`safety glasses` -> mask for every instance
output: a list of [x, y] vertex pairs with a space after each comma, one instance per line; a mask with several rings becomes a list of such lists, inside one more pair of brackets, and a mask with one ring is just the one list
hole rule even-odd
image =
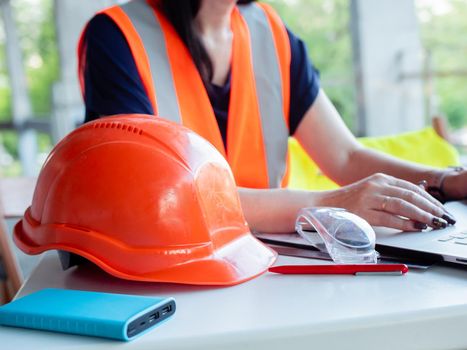
[[341, 264], [349, 264], [376, 263], [379, 255], [375, 248], [375, 233], [371, 226], [362, 218], [341, 208], [321, 207], [315, 207], [313, 208], [304, 208], [300, 210], [297, 217], [295, 229], [301, 236], [321, 251], [327, 252], [336, 263]]

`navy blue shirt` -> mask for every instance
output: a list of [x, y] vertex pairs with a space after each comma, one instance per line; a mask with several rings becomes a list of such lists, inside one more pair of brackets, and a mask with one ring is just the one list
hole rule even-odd
[[[131, 52], [126, 40], [117, 25], [107, 15], [101, 14], [94, 17], [90, 22], [85, 36], [86, 48], [86, 62], [84, 74], [86, 115], [85, 122], [93, 120], [102, 116], [126, 113], [154, 114], [154, 112], [139, 75]], [[305, 113], [315, 100], [319, 90], [319, 74], [308, 57], [307, 51], [303, 42], [287, 29], [290, 42], [291, 52], [290, 81], [290, 136], [294, 133]], [[228, 110], [230, 95], [230, 76], [224, 86], [213, 85], [210, 90], [209, 97], [225, 144]]]

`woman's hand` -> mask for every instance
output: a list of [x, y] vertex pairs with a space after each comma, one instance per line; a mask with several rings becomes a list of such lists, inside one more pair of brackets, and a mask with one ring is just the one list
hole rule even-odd
[[443, 205], [427, 193], [422, 187], [388, 175], [377, 173], [357, 182], [334, 191], [330, 191], [323, 199], [323, 205], [344, 208], [364, 218], [372, 225], [389, 227], [405, 231], [423, 230], [429, 226], [435, 228], [441, 228], [446, 227], [448, 223], [455, 223], [454, 218], [444, 210]]
[[440, 173], [438, 182], [437, 186], [439, 187], [443, 196], [445, 200], [459, 200], [467, 198], [467, 170], [460, 168], [459, 169], [455, 168], [455, 169], [446, 170], [444, 173]]

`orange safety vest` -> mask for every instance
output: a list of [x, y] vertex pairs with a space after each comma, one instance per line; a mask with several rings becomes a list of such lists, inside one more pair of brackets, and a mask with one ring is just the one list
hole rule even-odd
[[[142, 82], [156, 115], [185, 125], [212, 143], [226, 158], [231, 167], [238, 186], [253, 188], [273, 188], [288, 185], [288, 136], [290, 69], [290, 44], [284, 24], [271, 7], [260, 3], [238, 5], [233, 11], [231, 21], [233, 40], [231, 71], [231, 90], [227, 131], [226, 152], [211, 103], [201, 78], [188, 50], [170, 23], [156, 6], [152, 6], [148, 0], [134, 0], [125, 4], [111, 7], [102, 11], [114, 21], [124, 35], [132, 53]], [[85, 63], [85, 44], [84, 39], [85, 28], [81, 37], [78, 50], [80, 83], [84, 94], [83, 74]]]

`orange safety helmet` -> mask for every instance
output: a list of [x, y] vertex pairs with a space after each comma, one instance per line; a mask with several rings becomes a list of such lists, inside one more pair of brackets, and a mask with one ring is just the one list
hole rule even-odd
[[233, 285], [253, 278], [264, 272], [275, 260], [277, 254], [253, 237], [243, 215], [233, 176], [226, 160], [209, 142], [183, 126], [148, 115], [116, 115], [85, 124], [68, 135], [52, 150], [41, 171], [36, 187], [32, 204], [26, 211], [23, 219], [15, 225], [14, 239], [19, 248], [29, 254], [38, 254], [48, 250], [55, 249], [77, 254], [93, 262], [112, 275], [130, 280], [215, 285]]

